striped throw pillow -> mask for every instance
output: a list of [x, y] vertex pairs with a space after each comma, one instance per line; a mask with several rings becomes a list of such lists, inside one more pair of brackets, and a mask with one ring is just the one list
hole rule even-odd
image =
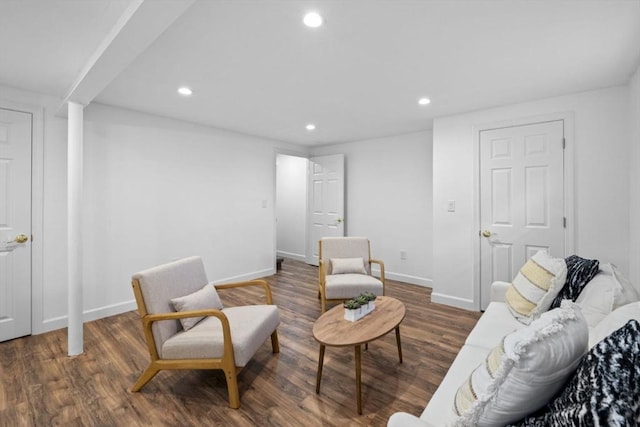
[[563, 301], [561, 307], [544, 313], [530, 324], [505, 336], [500, 344], [490, 352], [484, 362], [471, 372], [470, 376], [458, 389], [455, 396], [453, 408], [454, 416], [452, 426], [471, 426], [480, 427], [503, 426], [516, 421], [544, 406], [557, 392], [563, 388], [567, 380], [574, 372], [588, 348], [588, 327], [579, 307], [570, 301]]
[[567, 270], [565, 260], [551, 257], [546, 251], [539, 251], [522, 267], [507, 291], [505, 297], [508, 308], [516, 319], [522, 323], [528, 324], [542, 313], [548, 310], [554, 299], [561, 290], [565, 283]]

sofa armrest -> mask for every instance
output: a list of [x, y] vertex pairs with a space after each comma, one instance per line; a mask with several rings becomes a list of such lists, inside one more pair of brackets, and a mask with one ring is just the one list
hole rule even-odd
[[432, 424], [417, 417], [413, 415], [403, 412], [396, 412], [388, 419], [387, 427], [437, 427]]
[[508, 288], [511, 284], [508, 282], [498, 281], [494, 281], [491, 286], [490, 299], [493, 302], [505, 302], [505, 295]]

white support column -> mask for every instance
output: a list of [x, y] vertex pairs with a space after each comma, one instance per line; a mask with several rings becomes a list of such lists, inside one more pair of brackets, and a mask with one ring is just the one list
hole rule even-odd
[[67, 186], [68, 198], [68, 255], [68, 356], [80, 355], [83, 351], [83, 319], [82, 246], [82, 206], [83, 172], [83, 105], [73, 102], [68, 102], [68, 182]]

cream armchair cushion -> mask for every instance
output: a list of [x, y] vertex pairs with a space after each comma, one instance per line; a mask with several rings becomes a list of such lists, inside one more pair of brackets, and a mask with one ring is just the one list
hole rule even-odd
[[[256, 305], [225, 308], [222, 311], [229, 321], [233, 343], [235, 367], [244, 367], [277, 327], [279, 323], [278, 308], [273, 305]], [[222, 358], [224, 354], [224, 337], [220, 321], [214, 317], [207, 317], [202, 321], [198, 323], [188, 331], [179, 332], [167, 340], [163, 345], [161, 353], [163, 358], [174, 359]]]
[[370, 291], [378, 296], [383, 295], [383, 286], [381, 281], [375, 277], [363, 274], [338, 274], [326, 276], [325, 289], [325, 295], [327, 299], [348, 299], [358, 295], [366, 291]]
[[331, 258], [330, 262], [331, 262], [332, 273], [335, 274], [368, 274], [364, 267], [364, 258]]
[[[201, 289], [184, 297], [174, 298], [170, 300], [176, 312], [207, 309], [222, 309], [223, 307], [222, 303], [213, 284], [207, 284]], [[188, 331], [190, 329], [205, 317], [189, 317], [180, 320], [184, 331]]]
[[[325, 312], [327, 301], [340, 301], [354, 297], [366, 291], [371, 292], [378, 296], [385, 295], [384, 263], [379, 260], [372, 259], [370, 252], [370, 241], [364, 237], [326, 237], [319, 240], [319, 294], [321, 301], [321, 311]], [[371, 272], [372, 262], [380, 266], [380, 278], [374, 277]]]

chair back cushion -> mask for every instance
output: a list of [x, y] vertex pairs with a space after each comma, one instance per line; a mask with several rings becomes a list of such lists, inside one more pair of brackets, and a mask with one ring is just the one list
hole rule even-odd
[[331, 259], [363, 258], [364, 266], [366, 274], [371, 274], [370, 257], [370, 247], [369, 240], [364, 237], [325, 237], [320, 240], [320, 248], [321, 260], [324, 262], [327, 276], [333, 274]]
[[[181, 297], [196, 292], [208, 283], [202, 260], [198, 255], [165, 264], [142, 271], [133, 275], [133, 279], [138, 280], [147, 313], [151, 314], [175, 312], [171, 303], [171, 299]], [[152, 325], [152, 329], [157, 350], [160, 352], [165, 341], [183, 328], [178, 320], [157, 321]]]

